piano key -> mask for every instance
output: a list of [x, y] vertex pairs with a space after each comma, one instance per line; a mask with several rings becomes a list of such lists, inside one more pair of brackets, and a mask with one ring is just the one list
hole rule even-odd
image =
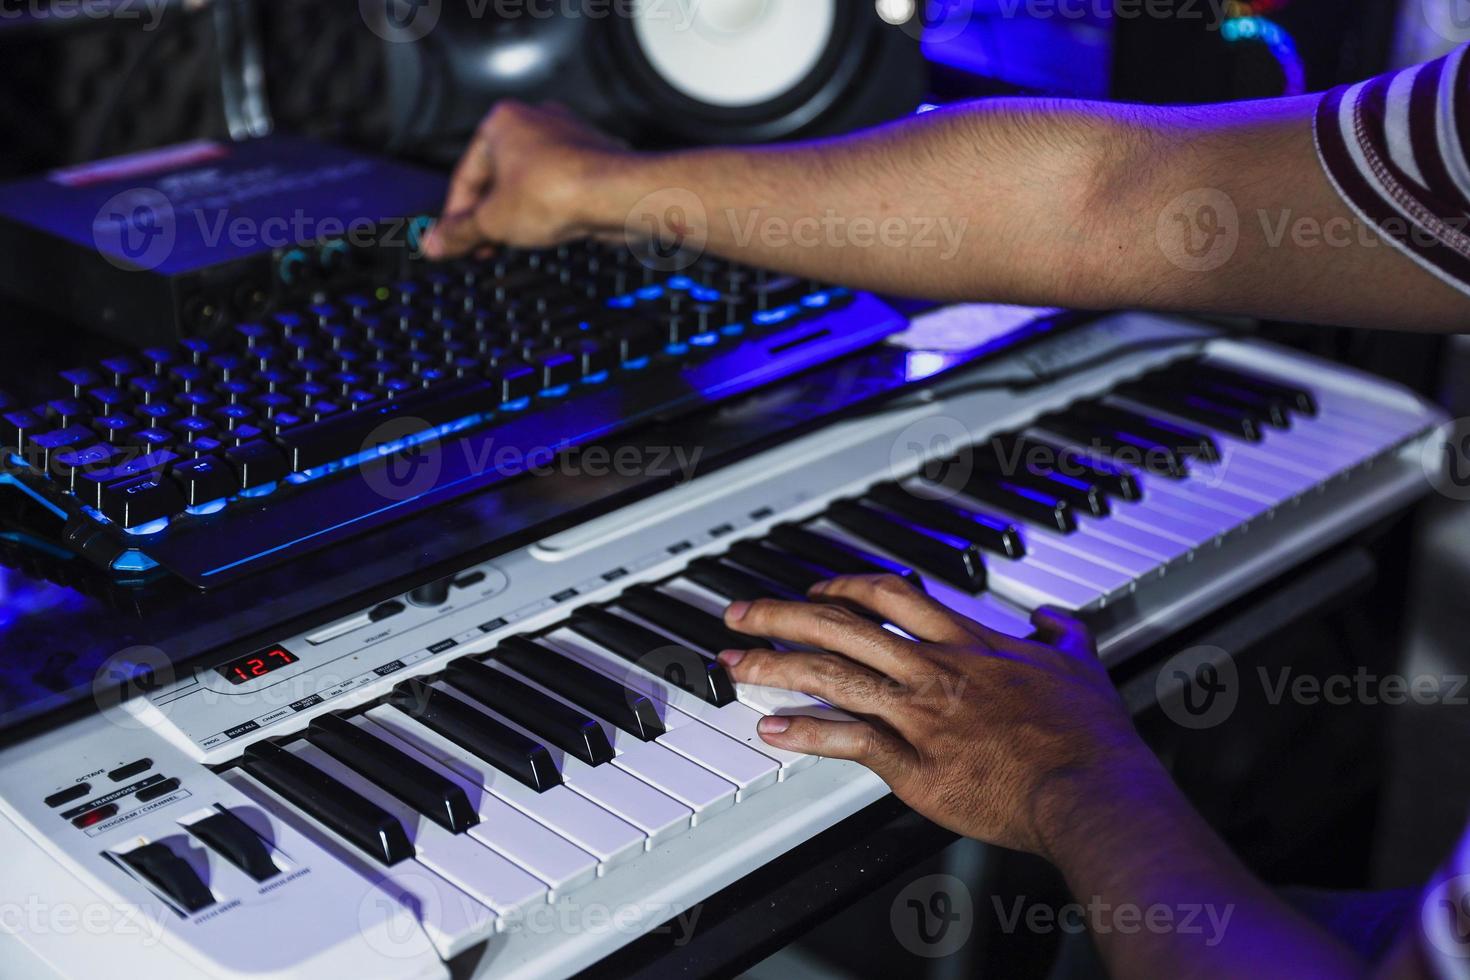
[[683, 574], [688, 578], [729, 601], [751, 601], [761, 598], [776, 598], [788, 601], [799, 601], [804, 599], [804, 594], [759, 577], [714, 558], [704, 557], [691, 562]]
[[[831, 720], [850, 720], [851, 716], [810, 695], [759, 685], [737, 682], [735, 686], [738, 701], [764, 714], [800, 714]], [[659, 592], [709, 615], [719, 623], [729, 603], [725, 598], [687, 579], [674, 579], [659, 586]], [[783, 649], [782, 645], [762, 639], [760, 645]], [[870, 615], [869, 618], [883, 625], [880, 617]]]
[[1287, 400], [1297, 412], [1310, 417], [1318, 414], [1316, 397], [1310, 390], [1266, 375], [1262, 375], [1215, 358], [1205, 358], [1188, 363], [1187, 370], [1192, 374], [1217, 379], [1235, 386], [1262, 392]]
[[960, 488], [970, 497], [1022, 517], [1032, 522], [1044, 524], [1063, 533], [1071, 533], [1076, 528], [1076, 515], [1071, 503], [1053, 493], [1045, 492], [1005, 477], [981, 471], [970, 474], [960, 484]]
[[[985, 573], [986, 590], [1028, 609], [1033, 609], [1043, 605], [1052, 605], [1075, 610], [1089, 607], [1103, 601], [1103, 594], [1097, 589], [1083, 584], [1030, 561], [1029, 557], [1013, 560], [981, 555], [976, 549], [970, 553]], [[921, 562], [915, 561], [921, 571], [928, 571], [970, 597], [982, 592], [962, 582], [957, 583]], [[916, 533], [928, 535], [934, 533], [916, 528]]]
[[[613, 765], [635, 776], [687, 809], [683, 819], [685, 825], [697, 823], [699, 819], [734, 805], [736, 790], [734, 785], [694, 762], [655, 742], [643, 740], [599, 717], [599, 722], [605, 726], [614, 749]], [[538, 684], [522, 675], [521, 679], [570, 704], [576, 704], [548, 687]], [[551, 655], [573, 669], [589, 670], [559, 652]], [[502, 660], [496, 660], [494, 668], [519, 677], [515, 670]], [[662, 838], [650, 838], [655, 845]]]
[[[502, 925], [495, 913], [411, 859], [387, 869], [364, 858], [356, 849], [346, 846], [320, 824], [290, 807], [283, 799], [239, 769], [222, 773], [220, 777], [260, 809], [243, 808], [240, 818], [264, 838], [275, 841], [283, 852], [306, 856], [312, 847], [321, 849], [334, 861], [343, 865], [381, 896], [381, 901], [401, 910], [403, 916], [422, 929], [426, 940], [440, 957], [450, 959], [492, 937]], [[377, 904], [380, 899], [365, 893], [362, 901]], [[412, 944], [404, 943], [404, 953], [412, 952]]]
[[1025, 526], [1024, 531], [1026, 543], [1039, 539], [1045, 548], [1072, 555], [1126, 574], [1132, 579], [1143, 579], [1162, 572], [1168, 560], [1136, 546], [1118, 543], [1116, 535], [1110, 537], [1101, 535], [1094, 528], [1109, 523], [1108, 518], [1094, 518], [1085, 523], [1080, 521], [1077, 532], [1071, 535], [1061, 535], [1039, 526]]
[[1025, 465], [1044, 470], [1049, 469], [1082, 481], [1098, 489], [1111, 498], [1132, 501], [1140, 499], [1141, 493], [1131, 471], [1127, 468], [1030, 435], [1001, 435], [975, 447], [971, 450], [978, 454], [983, 450], [994, 456], [1000, 465], [1008, 466]]
[[860, 503], [842, 501], [833, 505], [825, 515], [826, 519], [847, 531], [859, 541], [864, 541], [972, 593], [978, 593], [986, 587], [986, 565], [976, 544], [957, 537], [922, 527], [908, 520]]
[[1141, 382], [1181, 394], [1201, 394], [1224, 405], [1248, 412], [1261, 423], [1280, 429], [1289, 429], [1293, 422], [1290, 405], [1285, 399], [1260, 391], [1243, 388], [1218, 379], [1190, 375], [1176, 368], [1168, 368], [1145, 376]]
[[1145, 383], [1131, 383], [1118, 386], [1114, 395], [1149, 409], [1166, 412], [1175, 417], [1252, 442], [1261, 440], [1261, 427], [1252, 413], [1217, 402], [1201, 394], [1182, 393], [1166, 388], [1150, 386]]
[[470, 658], [461, 658], [451, 664], [445, 680], [457, 690], [529, 731], [536, 737], [593, 766], [601, 765], [611, 760], [614, 752], [601, 727], [589, 717], [508, 676]]
[[1187, 475], [1189, 469], [1184, 459], [1177, 450], [1155, 440], [1107, 425], [1052, 414], [1044, 417], [1035, 423], [1036, 428], [1059, 437], [1074, 448], [1089, 456], [1101, 456], [1114, 463], [1126, 462], [1131, 468], [1145, 470], [1171, 479], [1180, 479]]
[[[1139, 411], [1132, 406], [1111, 402], [1081, 401], [1066, 410], [1066, 415], [1109, 426], [1150, 439], [1173, 450], [1183, 457], [1212, 463], [1218, 459], [1218, 446], [1214, 437], [1207, 432], [1150, 413], [1156, 408], [1147, 401]], [[1126, 384], [1114, 389], [1114, 394], [1127, 388]]]
[[414, 857], [414, 850], [401, 824], [386, 811], [299, 758], [274, 741], [267, 740], [253, 744], [245, 749], [243, 769], [285, 799], [379, 862], [390, 866]]
[[[1226, 520], [1216, 512], [1189, 508], [1171, 500], [1156, 500], [1150, 499], [1135, 504], [1126, 509], [1117, 507], [1111, 517], [1112, 521], [1177, 542], [1191, 551], [1217, 542], [1239, 524], [1232, 519]], [[1102, 530], [1112, 525], [1105, 522], [1095, 526]]]
[[649, 838], [644, 832], [561, 784], [538, 793], [395, 707], [385, 705], [368, 710], [366, 716], [375, 724], [554, 831], [598, 859], [600, 874], [635, 857], [645, 849]]
[[354, 770], [313, 744], [302, 742], [291, 745], [289, 751], [304, 763], [319, 769], [349, 789], [393, 815], [409, 835], [420, 863], [502, 917], [517, 914], [548, 900], [548, 890], [545, 884], [474, 838], [449, 832]]
[[755, 729], [761, 715], [737, 701], [717, 707], [626, 661], [573, 631], [564, 629], [547, 636], [546, 641], [586, 665], [602, 671], [629, 688], [664, 705], [665, 733], [656, 742], [677, 752], [737, 786], [737, 801], [778, 781], [786, 773], [814, 763], [816, 758], [780, 750], [761, 741]]
[[[615, 766], [590, 766], [571, 755], [557, 759], [565, 787], [587, 798], [640, 830], [652, 840], [659, 840], [678, 832], [690, 823], [690, 810]], [[529, 736], [530, 731], [488, 709], [486, 713], [503, 723]]]
[[873, 575], [892, 574], [907, 579], [916, 585], [922, 585], [917, 574], [907, 566], [846, 545], [802, 527], [790, 524], [782, 524], [771, 529], [766, 541], [782, 551], [795, 555], [816, 566], [830, 569], [842, 575]]
[[629, 588], [616, 601], [617, 606], [663, 630], [699, 648], [707, 654], [716, 655], [727, 649], [749, 650], [771, 646], [769, 640], [737, 632], [726, 627], [720, 617], [667, 594], [647, 583]]
[[651, 741], [664, 732], [662, 721], [653, 702], [646, 697], [626, 690], [620, 685], [598, 672], [569, 661], [563, 656], [524, 637], [511, 637], [501, 642], [491, 654], [492, 658], [511, 668], [517, 673], [613, 724], [618, 728], [644, 741]]
[[397, 686], [389, 697], [389, 702], [437, 732], [540, 793], [561, 783], [561, 776], [545, 746], [510, 729], [441, 690], [417, 680], [411, 680]]
[[924, 525], [972, 542], [989, 551], [1011, 559], [1024, 555], [1024, 545], [1019, 528], [1011, 520], [956, 505], [952, 500], [937, 499], [915, 493], [913, 487], [888, 482], [872, 488], [863, 502], [878, 505]]
[[1081, 548], [1094, 541], [1115, 545], [1134, 551], [1158, 562], [1161, 567], [1189, 558], [1195, 547], [1193, 543], [1164, 535], [1148, 527], [1146, 523], [1136, 523], [1138, 517], [1129, 517], [1134, 505], [1115, 505], [1107, 520], [1085, 518], [1079, 519], [1079, 530], [1073, 541]]
[[773, 549], [754, 541], [741, 541], [731, 546], [726, 559], [767, 579], [802, 597], [815, 583], [839, 577], [839, 573], [834, 569], [814, 563], [806, 559]]
[[606, 610], [584, 607], [573, 612], [569, 625], [572, 630], [672, 684], [718, 707], [735, 701], [733, 683], [724, 668], [717, 663], [682, 645], [670, 643], [667, 638]]
[[475, 824], [478, 818], [462, 788], [373, 737], [340, 715], [330, 714], [313, 719], [307, 731], [307, 740], [387, 790], [399, 799], [452, 833], [461, 833]]
[[595, 857], [525, 814], [368, 718], [361, 716], [350, 722], [359, 729], [458, 786], [475, 808], [479, 820], [469, 828], [468, 834], [499, 853], [546, 884], [550, 891], [549, 899], [555, 901], [560, 893], [572, 890], [597, 878], [598, 861]]
[[1191, 479], [1167, 483], [1156, 480], [1157, 490], [1162, 496], [1201, 503], [1221, 513], [1235, 517], [1238, 524], [1262, 515], [1273, 509], [1272, 503], [1254, 496], [1238, 492], [1231, 486], [1228, 474], [1218, 470], [1202, 467]]

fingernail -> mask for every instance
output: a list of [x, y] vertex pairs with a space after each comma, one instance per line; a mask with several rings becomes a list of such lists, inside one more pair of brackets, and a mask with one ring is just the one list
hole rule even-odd
[[732, 668], [738, 665], [745, 656], [745, 651], [737, 650], [727, 650], [722, 652], [718, 655], [718, 659], [721, 664], [727, 667]]
[[737, 622], [743, 619], [750, 607], [749, 601], [737, 601], [730, 604], [726, 612], [726, 618], [728, 621]]
[[762, 718], [758, 723], [758, 731], [763, 734], [779, 734], [784, 732], [789, 728], [791, 723], [788, 718], [779, 716], [768, 716]]
[[809, 588], [808, 593], [814, 595], [824, 593], [828, 588], [831, 582], [824, 580], [816, 583]]

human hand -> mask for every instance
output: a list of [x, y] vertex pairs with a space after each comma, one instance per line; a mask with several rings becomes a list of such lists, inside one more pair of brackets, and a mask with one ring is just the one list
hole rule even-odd
[[534, 107], [508, 100], [498, 103], [482, 123], [454, 173], [442, 217], [425, 241], [425, 252], [430, 259], [454, 258], [489, 243], [540, 249], [600, 233], [596, 211], [600, 187], [634, 156], [628, 149], [557, 105]]
[[[1158, 763], [1137, 735], [1128, 712], [1097, 657], [1094, 642], [1080, 621], [1054, 610], [1039, 610], [1032, 620], [1039, 630], [1034, 640], [1017, 640], [954, 612], [897, 576], [858, 576], [818, 583], [805, 603], [765, 599], [731, 604], [724, 619], [733, 630], [826, 651], [724, 651], [719, 657], [736, 681], [810, 693], [857, 716], [851, 723], [796, 715], [763, 718], [759, 735], [771, 745], [795, 751], [856, 761], [874, 770], [902, 800], [928, 818], [963, 835], [1048, 857], [1048, 843], [1092, 793], [1133, 772], [1158, 770]], [[915, 638], [904, 638], [857, 614], [856, 609], [871, 611]]]

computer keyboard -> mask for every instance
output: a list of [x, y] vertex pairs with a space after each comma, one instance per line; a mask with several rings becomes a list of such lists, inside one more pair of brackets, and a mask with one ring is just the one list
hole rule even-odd
[[[217, 585], [279, 560], [549, 463], [557, 452], [634, 425], [727, 398], [873, 343], [905, 326], [903, 319], [876, 298], [705, 257], [670, 275], [627, 247], [586, 243], [544, 251], [505, 251], [483, 261], [414, 265], [393, 281], [360, 280], [352, 286], [170, 348], [139, 349], [60, 372], [52, 397], [30, 405], [0, 394], [0, 444], [6, 452], [5, 481], [25, 489], [65, 522], [64, 544], [118, 574], [140, 575], [161, 565], [199, 586]], [[405, 484], [385, 468], [429, 445], [464, 444], [464, 452], [437, 452], [433, 478]]]

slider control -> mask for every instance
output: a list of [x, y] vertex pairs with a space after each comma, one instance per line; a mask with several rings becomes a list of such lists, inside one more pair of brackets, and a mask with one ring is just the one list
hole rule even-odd
[[264, 841], [240, 819], [228, 811], [222, 811], [187, 826], [189, 832], [257, 881], [265, 881], [277, 875], [280, 869], [276, 866]]
[[213, 905], [215, 898], [190, 864], [162, 843], [151, 843], [117, 856], [138, 874], [191, 914]]

